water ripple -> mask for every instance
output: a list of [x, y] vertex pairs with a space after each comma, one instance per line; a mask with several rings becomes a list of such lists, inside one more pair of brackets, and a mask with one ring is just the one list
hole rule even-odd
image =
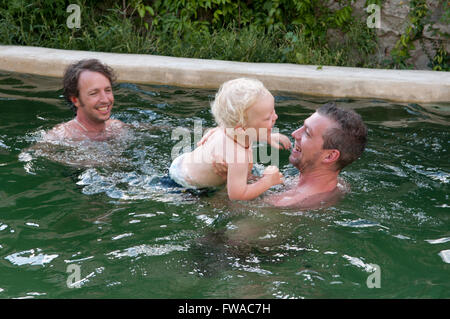
[[387, 229], [388, 229], [388, 227], [380, 225], [379, 223], [363, 219], [358, 219], [356, 220], [349, 220], [339, 221], [335, 221], [335, 223], [341, 226], [348, 227], [358, 228], [377, 227], [377, 226], [380, 227]]
[[[59, 255], [55, 254], [47, 255], [39, 252], [43, 251], [39, 248], [35, 248], [37, 249], [32, 249], [8, 255], [5, 259], [11, 262], [12, 264], [20, 266], [28, 264], [31, 265], [38, 265], [43, 266], [48, 263], [49, 263]], [[35, 252], [40, 254], [35, 255]]]
[[450, 250], [442, 250], [439, 254], [439, 255], [445, 263], [450, 263]]
[[354, 257], [347, 255], [343, 255], [342, 257], [346, 259], [353, 265], [359, 268], [363, 268], [366, 272], [373, 272], [377, 269], [375, 267], [370, 264], [365, 263], [362, 259], [355, 257]]
[[450, 174], [446, 172], [439, 170], [435, 168], [425, 168], [424, 166], [420, 165], [413, 165], [406, 163], [404, 163], [404, 167], [405, 166], [417, 173], [423, 175], [432, 179], [440, 182], [446, 184], [450, 182]]
[[161, 245], [151, 246], [143, 244], [143, 245], [136, 246], [124, 249], [123, 251], [118, 250], [105, 254], [119, 259], [123, 257], [135, 257], [140, 255], [149, 256], [159, 256], [168, 254], [174, 251], [185, 251], [189, 248], [188, 246], [174, 245], [166, 244], [168, 245]]
[[446, 238], [441, 238], [433, 240], [424, 240], [427, 242], [431, 244], [439, 244], [443, 243], [448, 242], [450, 241], [450, 237], [444, 237]]

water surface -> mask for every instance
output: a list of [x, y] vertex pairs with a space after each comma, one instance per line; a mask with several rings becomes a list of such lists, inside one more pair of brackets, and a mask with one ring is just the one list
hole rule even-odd
[[[171, 163], [171, 149], [178, 142], [171, 139], [172, 130], [179, 126], [193, 130], [195, 121], [200, 121], [206, 127], [215, 125], [208, 108], [215, 91], [145, 85], [121, 84], [114, 90], [116, 101], [113, 117], [133, 125], [130, 134], [116, 141], [89, 143], [75, 147], [52, 147], [23, 152], [38, 141], [43, 131], [71, 118], [72, 114], [62, 100], [59, 79], [0, 72], [0, 298], [432, 298], [449, 298], [450, 228], [449, 215], [450, 151], [450, 104], [423, 105], [372, 100], [337, 99], [338, 106], [354, 109], [361, 114], [369, 129], [369, 146], [361, 158], [340, 174], [351, 186], [351, 192], [336, 206], [318, 210], [279, 209], [268, 207], [259, 200], [246, 203], [229, 201], [224, 191], [203, 195], [181, 192], [160, 182]], [[331, 99], [273, 92], [276, 96], [277, 128], [288, 137], [316, 108]], [[297, 172], [288, 162], [289, 152], [280, 151], [280, 169], [290, 182], [294, 182]], [[80, 266], [80, 288], [68, 288], [69, 265]], [[366, 280], [374, 272], [374, 263], [381, 269], [380, 288], [368, 288]]]

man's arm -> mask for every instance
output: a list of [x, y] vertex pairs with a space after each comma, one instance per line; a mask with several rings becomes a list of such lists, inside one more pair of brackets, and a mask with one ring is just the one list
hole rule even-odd
[[341, 200], [345, 193], [345, 192], [337, 187], [333, 190], [328, 192], [318, 193], [307, 196], [297, 191], [286, 191], [279, 194], [268, 196], [264, 201], [269, 204], [276, 207], [287, 207], [294, 208], [311, 209], [315, 209], [327, 207], [332, 206], [336, 204]]

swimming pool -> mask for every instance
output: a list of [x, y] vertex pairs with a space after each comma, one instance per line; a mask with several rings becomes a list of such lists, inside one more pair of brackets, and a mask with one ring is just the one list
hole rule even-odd
[[[2, 72], [0, 80], [0, 298], [449, 298], [450, 243], [449, 198], [450, 168], [450, 108], [449, 104], [423, 105], [370, 100], [337, 99], [338, 106], [352, 108], [361, 114], [369, 129], [369, 144], [363, 156], [340, 174], [351, 185], [352, 191], [337, 206], [315, 210], [277, 209], [265, 206], [260, 200], [246, 203], [228, 201], [225, 192], [199, 196], [180, 192], [158, 182], [166, 174], [171, 161], [170, 152], [176, 141], [171, 139], [171, 131], [179, 126], [192, 130], [195, 122], [201, 121], [204, 127], [214, 125], [208, 106], [215, 91], [145, 85], [119, 84], [115, 91], [114, 117], [134, 125], [129, 135], [115, 141], [83, 144], [76, 148], [41, 149], [28, 153], [22, 151], [36, 142], [42, 131], [71, 118], [71, 113], [62, 100], [59, 79]], [[319, 106], [330, 99], [275, 92], [279, 132], [288, 135]], [[280, 151], [280, 169], [290, 183], [295, 180], [296, 171], [288, 162], [289, 152]], [[367, 281], [372, 274], [379, 274], [378, 287], [368, 288]], [[76, 268], [80, 276], [75, 288], [67, 284], [75, 273]]]

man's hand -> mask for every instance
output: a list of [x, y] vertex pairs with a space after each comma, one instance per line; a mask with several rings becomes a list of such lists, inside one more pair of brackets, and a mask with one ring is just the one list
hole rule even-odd
[[219, 156], [215, 154], [213, 154], [212, 157], [213, 157], [213, 161], [212, 165], [215, 173], [223, 179], [225, 180], [227, 179], [228, 169], [228, 165], [224, 160], [222, 156]]
[[267, 143], [271, 145], [273, 147], [279, 149], [290, 149], [291, 147], [291, 142], [289, 138], [287, 136], [280, 133], [272, 133], [269, 137], [267, 141]]
[[[227, 179], [228, 169], [228, 164], [224, 161], [223, 157], [216, 154], [212, 154], [212, 165], [215, 173], [223, 179], [225, 180]], [[200, 146], [204, 144], [216, 131], [220, 129], [218, 126], [214, 128], [206, 131], [204, 135], [201, 139], [197, 144], [197, 146]]]

